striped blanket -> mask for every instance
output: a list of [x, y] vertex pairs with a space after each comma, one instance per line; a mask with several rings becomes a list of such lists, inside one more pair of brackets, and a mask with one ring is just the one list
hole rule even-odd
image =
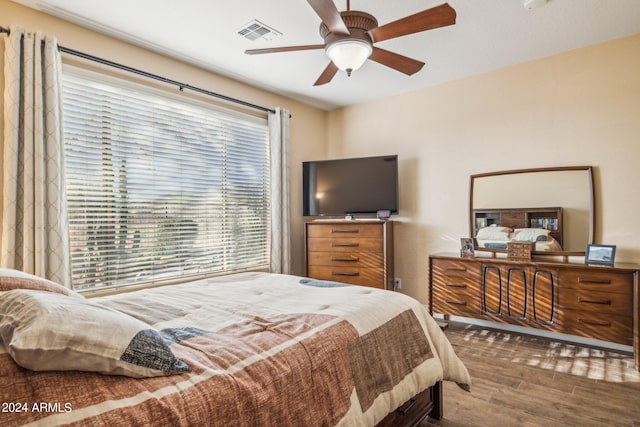
[[466, 388], [470, 382], [467, 371], [454, 353], [447, 339], [421, 304], [402, 294], [360, 286], [347, 286], [290, 276], [264, 273], [244, 273], [92, 299], [102, 305], [136, 318], [160, 332], [177, 358], [189, 365], [190, 372], [143, 379], [87, 372], [37, 372], [19, 367], [0, 344], [0, 426], [26, 425], [191, 426], [373, 426], [408, 399], [440, 380], [452, 380]]

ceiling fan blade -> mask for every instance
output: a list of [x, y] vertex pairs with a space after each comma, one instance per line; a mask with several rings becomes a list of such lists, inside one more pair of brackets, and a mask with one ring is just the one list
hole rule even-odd
[[441, 5], [406, 17], [373, 29], [369, 30], [369, 34], [374, 42], [378, 42], [419, 32], [451, 25], [455, 24], [456, 18], [456, 11], [447, 3]]
[[349, 35], [350, 33], [345, 24], [338, 10], [332, 0], [307, 0], [310, 5], [321, 19], [322, 21], [333, 34]]
[[369, 59], [401, 72], [407, 75], [411, 75], [421, 70], [425, 63], [396, 53], [375, 47]]
[[326, 45], [302, 45], [300, 46], [279, 47], [271, 48], [257, 49], [249, 50], [245, 50], [245, 54], [253, 55], [258, 54], [274, 53], [296, 51], [309, 50], [320, 49], [324, 49]]
[[338, 69], [332, 61], [328, 65], [319, 77], [314, 84], [314, 86], [317, 86], [325, 84], [330, 82], [335, 75], [337, 73]]

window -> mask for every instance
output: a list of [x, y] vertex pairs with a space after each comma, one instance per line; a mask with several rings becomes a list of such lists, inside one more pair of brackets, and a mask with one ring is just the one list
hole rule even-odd
[[266, 119], [223, 110], [184, 97], [65, 67], [63, 79], [63, 99], [65, 151], [65, 173], [70, 231], [73, 285], [75, 289], [92, 289], [150, 283], [251, 269], [267, 268], [269, 263], [269, 168], [268, 129]]

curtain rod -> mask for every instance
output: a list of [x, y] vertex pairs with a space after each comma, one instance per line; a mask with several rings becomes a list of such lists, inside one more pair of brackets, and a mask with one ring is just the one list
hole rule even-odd
[[[267, 112], [275, 113], [274, 109], [268, 108], [214, 92], [170, 79], [134, 68], [78, 51], [58, 45], [58, 50], [61, 52], [122, 70], [173, 85], [177, 86], [180, 91], [187, 89], [227, 101], [245, 106], [251, 108]], [[10, 34], [10, 30], [4, 27], [0, 26], [0, 33], [5, 33]]]

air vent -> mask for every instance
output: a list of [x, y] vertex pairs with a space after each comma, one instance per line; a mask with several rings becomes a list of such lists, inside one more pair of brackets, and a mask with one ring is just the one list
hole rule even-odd
[[282, 33], [269, 26], [264, 24], [257, 20], [253, 20], [240, 28], [237, 32], [240, 35], [252, 41], [259, 40], [257, 39], [271, 40], [276, 37], [282, 35]]

